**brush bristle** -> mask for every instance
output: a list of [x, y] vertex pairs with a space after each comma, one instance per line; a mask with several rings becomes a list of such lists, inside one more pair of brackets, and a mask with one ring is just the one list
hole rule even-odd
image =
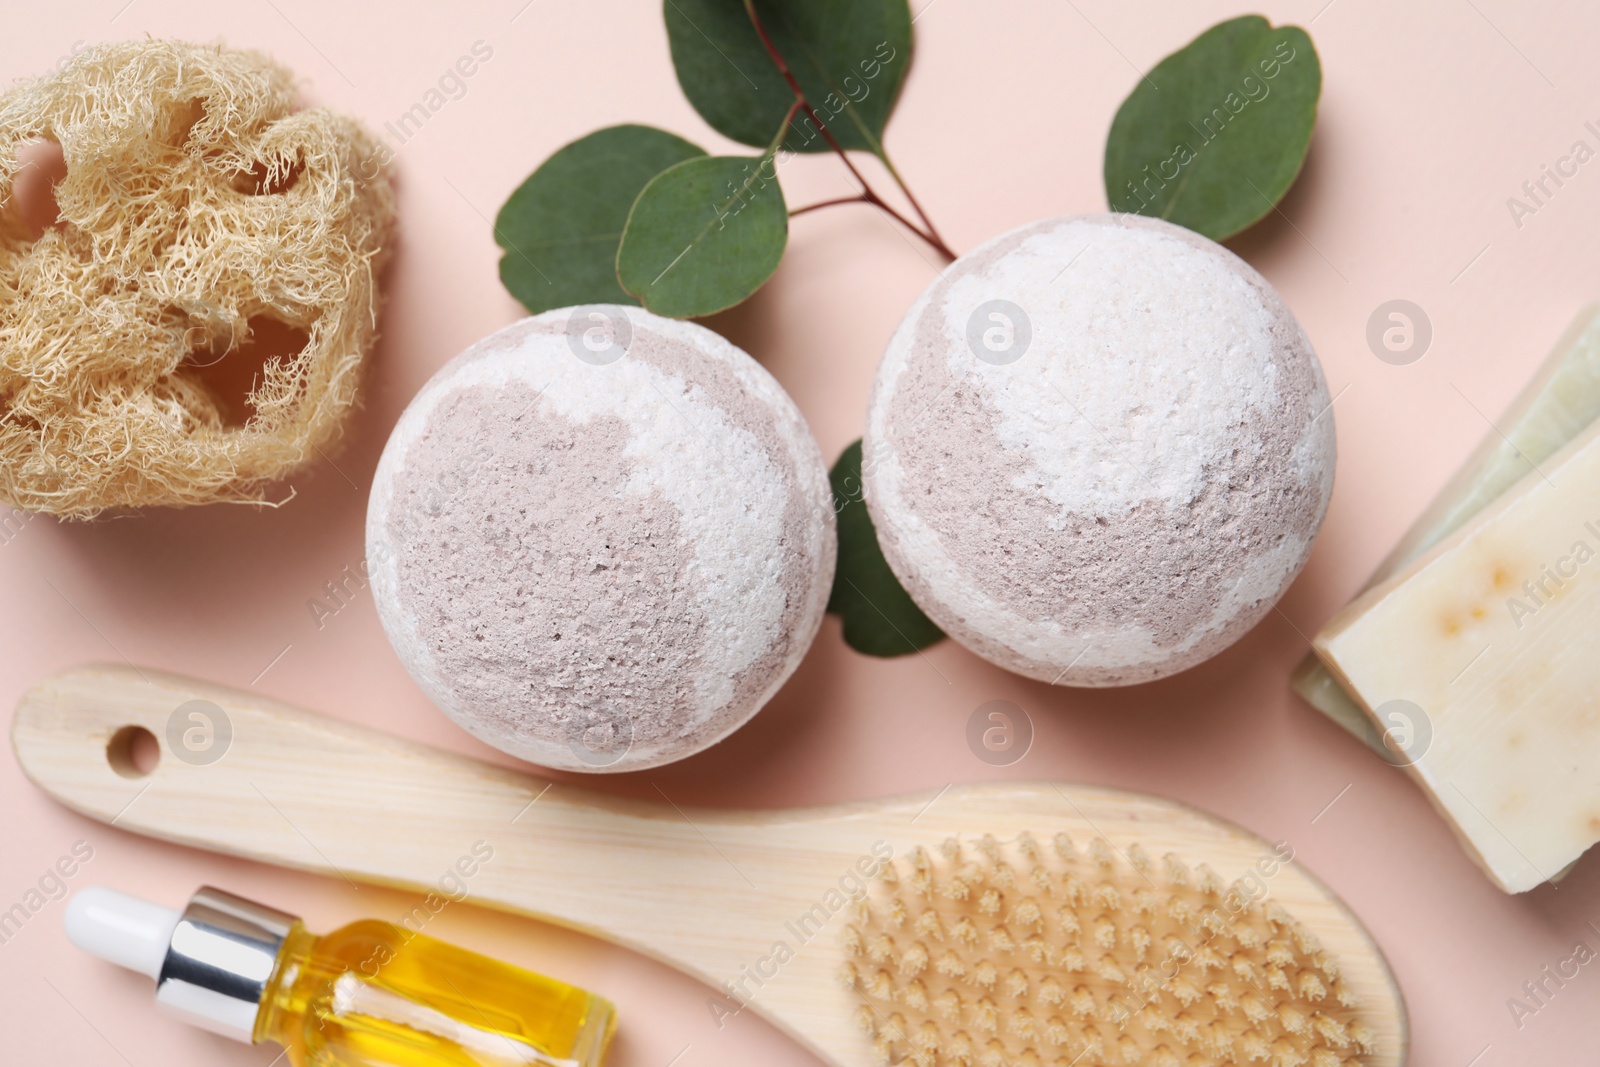
[[1261, 1062], [1274, 1067], [1342, 1067], [1360, 1064], [1375, 1042], [1336, 963], [1310, 933], [1274, 902], [1261, 903], [1241, 885], [1228, 886], [1205, 864], [1191, 868], [1170, 853], [1157, 862], [1135, 844], [1120, 852], [1101, 837], [1082, 844], [1056, 833], [1047, 848], [1027, 834], [1003, 845], [990, 835], [971, 841], [947, 840], [934, 851], [919, 849], [885, 868], [842, 937], [849, 958], [842, 979], [865, 1000], [859, 1017], [882, 1063], [926, 1067], [1092, 1067], [1115, 1064], [1185, 1067]]

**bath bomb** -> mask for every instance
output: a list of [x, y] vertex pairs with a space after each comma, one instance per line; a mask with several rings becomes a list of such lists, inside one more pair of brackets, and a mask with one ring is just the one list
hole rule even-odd
[[1013, 230], [960, 258], [920, 297], [892, 337], [875, 380], [864, 442], [864, 492], [887, 562], [919, 606], [955, 640], [1002, 667], [1050, 683], [1108, 687], [1162, 678], [1201, 662], [1234, 642], [1269, 611], [1305, 563], [1332, 491], [1336, 442], [1327, 386], [1308, 338], [1280, 297], [1257, 272], [1217, 243], [1161, 220], [1099, 213], [1050, 219]]
[[837, 556], [831, 492], [821, 454], [798, 409], [776, 381], [747, 354], [708, 329], [622, 306], [597, 305], [546, 312], [488, 336], [448, 363], [425, 385], [400, 418], [378, 464], [367, 517], [368, 569], [381, 622], [407, 670], [429, 697], [463, 728], [502, 751], [545, 766], [580, 771], [632, 771], [672, 762], [709, 747], [750, 719], [793, 672], [820, 626]]

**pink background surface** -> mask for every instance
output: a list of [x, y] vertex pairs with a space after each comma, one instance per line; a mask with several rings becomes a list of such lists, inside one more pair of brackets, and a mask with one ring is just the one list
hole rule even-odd
[[[1291, 696], [1286, 679], [1311, 634], [1355, 589], [1498, 414], [1582, 304], [1600, 294], [1595, 244], [1600, 162], [1591, 163], [1519, 229], [1505, 202], [1600, 119], [1600, 71], [1591, 60], [1600, 11], [1577, 0], [1307, 0], [1266, 4], [1268, 18], [1310, 26], [1326, 72], [1319, 125], [1306, 172], [1277, 215], [1232, 245], [1280, 288], [1319, 350], [1336, 402], [1340, 458], [1332, 509], [1309, 567], [1276, 612], [1228, 653], [1173, 680], [1115, 692], [1053, 689], [1000, 672], [947, 641], [923, 655], [879, 662], [847, 650], [831, 617], [797, 676], [754, 722], [715, 750], [661, 771], [600, 781], [601, 788], [713, 806], [770, 806], [846, 800], [990, 778], [1052, 778], [1114, 785], [1178, 797], [1293, 845], [1298, 858], [1342, 895], [1384, 947], [1409, 1000], [1415, 1065], [1566, 1063], [1591, 1056], [1600, 970], [1587, 967], [1519, 1030], [1506, 1004], [1545, 965], [1562, 961], [1600, 915], [1600, 862], [1586, 861], [1561, 885], [1507, 898], [1474, 869], [1414, 786]], [[725, 150], [678, 92], [655, 0], [334, 4], [309, 0], [101, 0], [27, 5], [0, 32], [0, 78], [42, 74], [79, 43], [167, 35], [264, 49], [302, 75], [308, 97], [381, 125], [405, 112], [478, 39], [494, 56], [397, 156], [402, 221], [380, 347], [344, 452], [292, 480], [298, 498], [278, 512], [221, 507], [74, 526], [39, 518], [7, 529], [0, 550], [0, 708], [51, 671], [87, 660], [129, 660], [249, 688], [459, 751], [498, 759], [435, 712], [401, 669], [364, 594], [318, 629], [307, 602], [361, 556], [366, 491], [384, 437], [408, 398], [450, 355], [520, 314], [499, 283], [488, 219], [517, 183], [554, 148], [603, 124], [648, 121]], [[886, 141], [899, 166], [956, 249], [1042, 216], [1105, 208], [1100, 172], [1105, 130], [1139, 73], [1238, 6], [1222, 2], [916, 0], [917, 59]], [[900, 315], [935, 274], [927, 252], [870, 209], [849, 207], [797, 219], [779, 274], [753, 301], [713, 323], [764, 362], [797, 398], [830, 460], [859, 433], [875, 361]], [[53, 901], [0, 950], [0, 1007], [7, 1063], [268, 1064], [277, 1050], [236, 1046], [157, 1016], [146, 980], [77, 954], [61, 933], [62, 903]], [[69, 815], [0, 758], [0, 910], [19, 900], [80, 839], [95, 855], [68, 884], [107, 883], [175, 903], [205, 881], [302, 913], [314, 928], [406, 912], [414, 898], [154, 843]], [[617, 1067], [814, 1063], [811, 1057], [748, 1012], [718, 1031], [698, 984], [632, 954], [556, 929], [464, 905], [442, 911], [428, 932], [585, 985], [617, 1000], [624, 1022], [611, 1061]], [[1031, 753], [1007, 769], [977, 761], [963, 738], [969, 712], [997, 697], [1027, 709], [1038, 733]], [[1363, 340], [1368, 314], [1392, 297], [1420, 303], [1435, 326], [1432, 350], [1410, 367], [1380, 363]], [[792, 205], [851, 192], [837, 159], [793, 161], [782, 174]]]

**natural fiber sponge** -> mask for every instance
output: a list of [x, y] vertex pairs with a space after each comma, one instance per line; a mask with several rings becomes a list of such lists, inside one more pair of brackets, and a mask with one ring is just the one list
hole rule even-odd
[[[354, 400], [362, 362], [375, 338], [376, 275], [393, 221], [393, 197], [377, 142], [353, 122], [322, 109], [298, 110], [292, 74], [257, 54], [163, 40], [101, 45], [82, 51], [60, 69], [0, 94], [0, 203], [11, 202], [30, 142], [57, 141], [67, 172], [55, 187], [60, 222], [35, 235], [10, 203], [0, 214], [0, 501], [19, 509], [86, 519], [108, 508], [260, 500], [267, 484], [305, 464], [334, 441]], [[212, 381], [250, 356], [265, 336], [286, 340], [288, 350], [265, 360], [256, 377], [242, 425]]]
[[794, 670], [818, 630], [837, 557], [831, 493], [821, 454], [798, 410], [777, 382], [745, 353], [708, 329], [618, 305], [556, 310], [515, 324], [473, 345], [430, 379], [399, 420], [377, 469], [367, 520], [369, 565], [379, 616], [402, 661], [423, 690], [460, 725], [494, 747], [545, 766], [584, 771], [630, 771], [670, 763], [713, 745], [752, 717]]
[[864, 447], [864, 492], [885, 556], [910, 595], [938, 625], [977, 654], [1018, 673], [1056, 684], [1111, 686], [1157, 679], [1199, 663], [1231, 644], [1267, 613], [1305, 563], [1331, 494], [1336, 443], [1328, 392], [1311, 344], [1283, 301], [1262, 277], [1226, 249], [1183, 228], [1133, 215], [1086, 215], [1045, 220], [998, 237], [958, 260], [913, 306], [888, 345], [873, 390]]

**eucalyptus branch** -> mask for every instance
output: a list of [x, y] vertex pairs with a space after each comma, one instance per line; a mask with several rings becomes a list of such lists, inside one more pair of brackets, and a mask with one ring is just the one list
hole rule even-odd
[[949, 250], [930, 218], [897, 170], [888, 156], [887, 152], [882, 150], [880, 145], [878, 157], [909, 203], [926, 227], [928, 234], [934, 238], [935, 246], [953, 259], [956, 257]]
[[[918, 214], [928, 226], [926, 230], [920, 228], [881, 198], [853, 162], [827, 126], [816, 113], [786, 61], [771, 38], [755, 9], [754, 0], [744, 0], [744, 8], [766, 51], [795, 96], [796, 104], [841, 160], [862, 188], [861, 196], [828, 203], [848, 202], [852, 199], [860, 199], [881, 210], [910, 230], [936, 251], [952, 262], [957, 256], [940, 237], [917, 202], [886, 158], [880, 157]], [[794, 118], [796, 109], [792, 106], [779, 133], [778, 144]], [[817, 203], [813, 208], [827, 205]]]
[[796, 98], [787, 111], [773, 139], [766, 150], [763, 158], [773, 158], [781, 146], [788, 132], [789, 127], [799, 110], [803, 102], [801, 98]]
[[871, 204], [871, 201], [861, 194], [831, 199], [792, 209], [789, 212], [790, 217], [796, 216], [827, 207], [853, 203]]

